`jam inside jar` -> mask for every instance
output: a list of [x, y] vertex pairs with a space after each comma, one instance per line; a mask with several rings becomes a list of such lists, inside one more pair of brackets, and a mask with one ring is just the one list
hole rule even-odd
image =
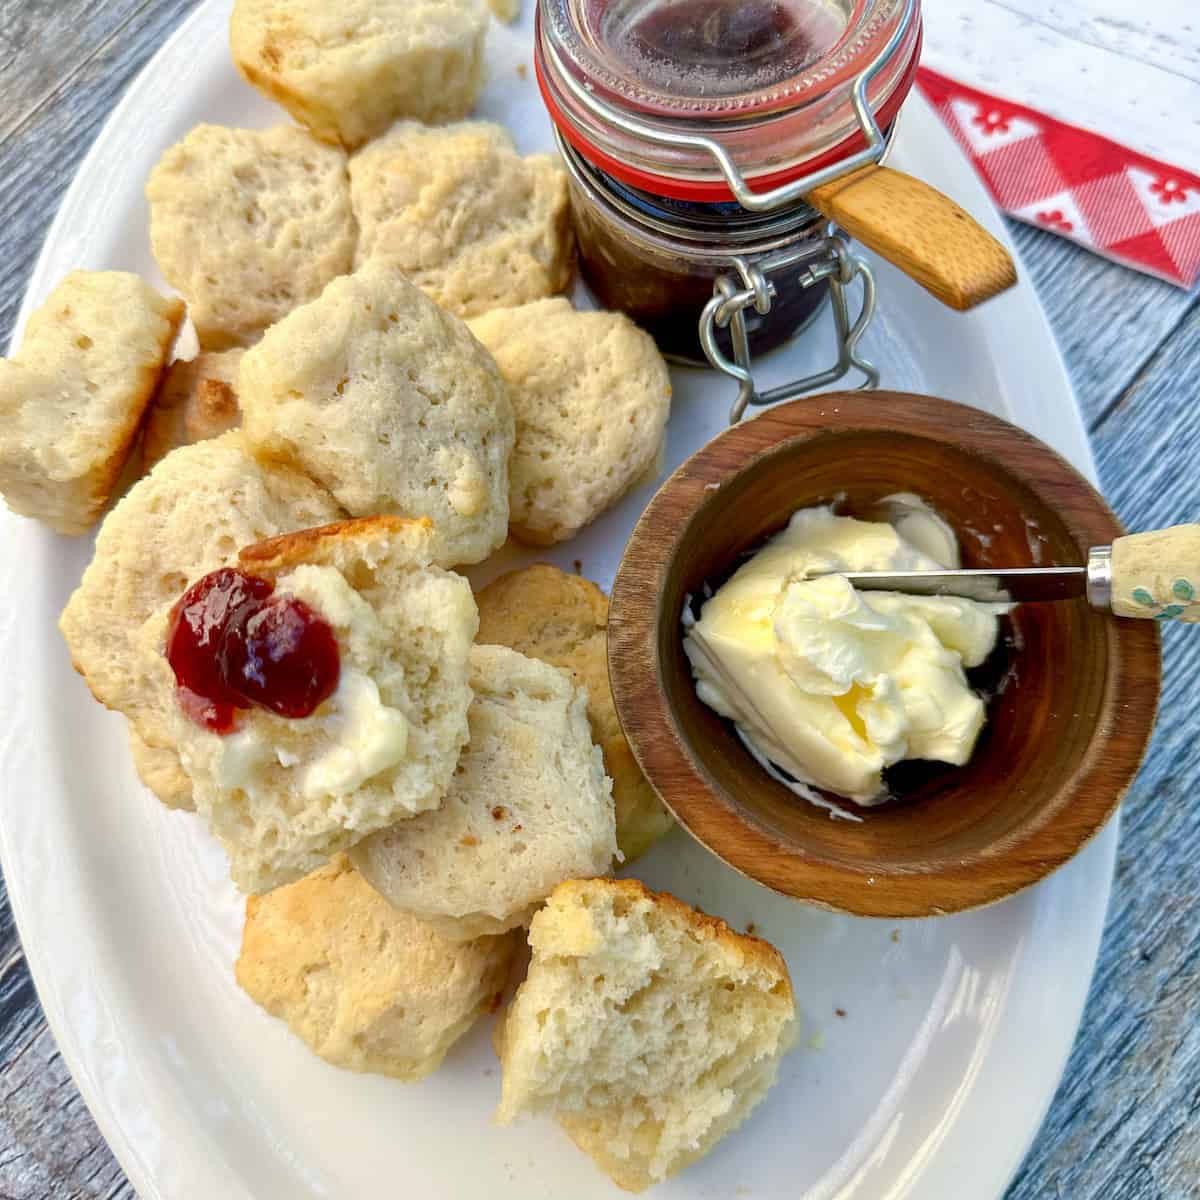
[[[751, 355], [764, 353], [791, 339], [811, 322], [829, 293], [828, 270], [811, 270], [822, 252], [830, 257], [830, 225], [803, 198], [815, 185], [879, 160], [896, 115], [913, 83], [921, 42], [920, 0], [538, 0], [534, 63], [538, 80], [571, 180], [571, 201], [584, 279], [603, 306], [625, 311], [652, 335], [667, 356], [727, 368], [733, 349], [728, 321], [745, 330]], [[720, 279], [724, 296], [752, 287], [755, 303], [708, 313], [709, 350], [701, 337], [701, 319]]]
[[848, 19], [841, 5], [825, 0], [686, 0], [618, 0], [597, 7], [596, 34], [629, 65], [630, 72], [652, 87], [678, 91], [682, 76], [688, 79], [687, 90], [702, 91], [708, 96], [732, 96], [798, 73], [828, 53], [841, 37]]
[[[560, 138], [559, 144], [571, 178], [571, 203], [583, 278], [602, 307], [623, 311], [651, 335], [665, 356], [688, 364], [707, 365], [699, 334], [701, 314], [713, 295], [716, 278], [729, 273], [731, 250], [752, 266], [787, 246], [824, 239], [828, 225], [824, 218], [806, 207], [782, 218], [750, 213], [735, 202], [710, 203], [657, 197], [626, 185], [597, 169]], [[776, 295], [766, 315], [749, 310], [746, 320], [750, 351], [758, 356], [794, 338], [819, 314], [830, 287], [824, 279], [805, 287], [805, 263], [765, 274]], [[717, 328], [715, 338], [724, 355], [733, 356], [730, 330]]]

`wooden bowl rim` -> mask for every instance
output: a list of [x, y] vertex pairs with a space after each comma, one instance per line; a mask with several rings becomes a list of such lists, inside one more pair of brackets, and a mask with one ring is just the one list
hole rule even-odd
[[[715, 794], [668, 704], [657, 650], [664, 585], [685, 534], [715, 498], [714, 479], [726, 482], [785, 445], [833, 435], [890, 432], [934, 440], [982, 458], [1047, 504], [1047, 482], [1080, 488], [1116, 538], [1124, 531], [1118, 519], [1089, 481], [1040, 439], [1001, 418], [968, 405], [925, 395], [878, 390], [870, 392], [832, 392], [780, 405], [722, 432], [689, 457], [661, 486], [634, 527], [613, 584], [608, 629], [609, 676], [618, 716], [639, 768], [684, 829], [731, 868], [782, 894], [834, 910], [870, 917], [906, 918], [968, 910], [997, 902], [1040, 881], [1082, 850], [1114, 814], [1143, 760], [1155, 722], [1161, 679], [1160, 637], [1156, 622], [1136, 621], [1118, 638], [1115, 623], [1108, 636], [1109, 671], [1100, 718], [1079, 771], [1066, 786], [1066, 799], [1051, 819], [1023, 826], [1002, 848], [986, 847], [968, 856], [901, 869], [827, 859], [784, 843], [725, 806]], [[1021, 442], [1038, 465], [1037, 479], [1011, 470], [996, 450]], [[1153, 703], [1123, 707], [1121, 695], [1131, 680], [1151, 681]], [[926, 896], [945, 884], [945, 905], [914, 900], [913, 876], [919, 876]], [[691, 516], [675, 523], [666, 553], [660, 547], [666, 507], [674, 518], [682, 506]], [[1007, 868], [1000, 876], [981, 868], [1002, 854]], [[1125, 737], [1114, 740], [1110, 733], [1118, 708]], [[726, 833], [730, 814], [737, 826], [737, 847]], [[673, 791], [660, 784], [665, 778], [685, 781]], [[1067, 513], [1062, 516], [1074, 538], [1079, 532]]]

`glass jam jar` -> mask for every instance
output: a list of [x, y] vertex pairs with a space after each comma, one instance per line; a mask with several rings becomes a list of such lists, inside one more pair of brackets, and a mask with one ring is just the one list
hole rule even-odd
[[[831, 242], [829, 222], [803, 199], [808, 190], [881, 159], [892, 123], [915, 78], [921, 36], [919, 0], [538, 0], [534, 66], [571, 180], [571, 200], [584, 278], [603, 305], [625, 311], [652, 334], [665, 354], [685, 361], [710, 362], [736, 376], [730, 356], [747, 372], [750, 355], [765, 352], [792, 338], [812, 320], [831, 286], [847, 283], [846, 258]], [[840, 333], [852, 329], [838, 292]]]
[[[827, 222], [804, 204], [778, 215], [750, 213], [735, 202], [701, 203], [656, 196], [624, 184], [596, 168], [559, 135], [559, 147], [571, 178], [571, 203], [584, 278], [602, 306], [627, 312], [654, 337], [664, 355], [685, 362], [705, 361], [699, 335], [700, 316], [713, 295], [716, 279], [729, 273], [732, 254], [757, 264], [766, 261], [772, 253], [802, 243], [819, 243], [825, 238]], [[815, 317], [829, 291], [826, 279], [804, 286], [802, 263], [768, 275], [776, 297], [766, 315], [751, 310], [745, 319], [752, 352], [762, 354], [790, 339]], [[715, 331], [724, 354], [733, 352], [728, 328]]]

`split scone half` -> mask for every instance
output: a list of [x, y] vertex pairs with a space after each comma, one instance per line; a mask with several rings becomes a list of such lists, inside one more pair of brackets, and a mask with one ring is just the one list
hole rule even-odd
[[576, 310], [566, 298], [558, 297], [487, 313], [468, 322], [472, 332], [492, 354], [510, 389], [516, 425], [516, 441], [510, 468], [510, 529], [522, 542], [547, 546], [572, 538], [645, 478], [659, 458], [670, 409], [671, 387], [668, 369], [652, 338], [621, 313]]
[[471, 111], [484, 83], [484, 43], [489, 17], [484, 0], [273, 0], [236, 0], [229, 28], [234, 62], [245, 79], [324, 140], [353, 148], [383, 133], [395, 120], [406, 117], [431, 122], [461, 119]]
[[238, 432], [174, 451], [134, 485], [105, 518], [98, 533], [93, 556], [59, 621], [74, 666], [99, 702], [129, 718], [135, 736], [135, 764], [143, 781], [171, 807], [189, 807], [186, 785], [181, 781], [168, 718], [173, 706], [174, 680], [161, 653], [144, 653], [148, 622], [168, 611], [187, 587], [212, 570], [235, 563], [239, 548], [290, 530], [327, 524], [345, 515], [331, 496], [305, 476], [281, 466], [261, 464], [248, 453]]
[[448, 1049], [483, 1015], [498, 1008], [520, 938], [517, 934], [450, 942], [427, 925], [392, 908], [357, 874], [343, 854], [305, 878], [264, 896], [247, 899], [241, 952], [235, 968], [238, 983], [257, 1004], [280, 1019], [320, 1057], [340, 1068], [386, 1075], [409, 1082], [424, 1078], [440, 1065]]
[[762, 940], [734, 933], [725, 923], [696, 911], [670, 895], [653, 893], [635, 880], [599, 879], [562, 883], [532, 922], [529, 939], [534, 957], [496, 1036], [504, 1070], [498, 1119], [506, 1124], [526, 1111], [552, 1114], [572, 1138], [620, 1187], [637, 1192], [694, 1162], [743, 1121], [772, 1086], [780, 1060], [793, 1041], [796, 1026], [791, 982], [781, 954]]
[[12, 359], [0, 359], [0, 490], [12, 511], [41, 520], [63, 534], [80, 535], [92, 527], [114, 492], [184, 316], [182, 302], [162, 297], [135, 275], [119, 272], [75, 271], [68, 275], [30, 317], [19, 349]]
[[673, 827], [673, 819], [641, 772], [621, 730], [609, 682], [607, 663], [608, 596], [592, 582], [548, 564], [534, 564], [499, 577], [476, 594], [480, 619], [479, 642], [506, 646], [570, 672], [577, 684], [587, 689], [588, 715], [594, 741], [603, 751], [605, 768], [611, 779], [616, 818], [616, 841], [626, 864], [641, 855]]
[[434, 560], [444, 567], [481, 561], [506, 539], [508, 520], [508, 465], [515, 435], [509, 392], [493, 360], [459, 320], [440, 309], [390, 264], [371, 263], [353, 275], [334, 280], [316, 300], [296, 310], [272, 328], [241, 360], [237, 387], [246, 439], [260, 457], [296, 468], [328, 489], [351, 515], [364, 517], [382, 513], [433, 520], [438, 541]]
[[442, 307], [462, 317], [476, 316], [493, 309], [519, 305], [566, 290], [573, 272], [574, 241], [570, 223], [567, 175], [557, 158], [545, 153], [522, 157], [503, 126], [473, 120], [439, 128], [406, 121], [353, 156], [349, 166], [353, 207], [360, 233], [355, 262], [381, 258], [393, 264]]
[[[230, 855], [233, 881], [245, 892], [260, 892], [295, 881], [373, 832], [440, 806], [468, 736], [467, 711], [473, 695], [468, 681], [468, 654], [478, 626], [476, 605], [464, 578], [432, 565], [435, 540], [430, 522], [378, 516], [285, 535], [240, 551], [237, 568], [274, 586], [273, 597], [297, 599], [332, 630], [338, 654], [337, 688], [307, 716], [293, 718], [257, 705], [239, 711], [233, 731], [220, 734], [193, 719], [179, 700], [171, 703], [168, 718], [174, 745], [193, 786], [195, 807]], [[163, 656], [171, 615], [168, 609], [150, 623], [145, 652]]]
[[146, 184], [152, 251], [165, 277], [185, 297], [202, 349], [215, 350], [246, 344], [298, 305], [315, 298], [331, 279], [350, 270], [356, 241], [344, 152], [317, 141], [304, 130], [288, 125], [260, 131], [201, 124], [163, 154]]
[[565, 672], [501, 646], [476, 645], [471, 651], [470, 680], [474, 696], [469, 713], [470, 737], [440, 808], [396, 825], [363, 841], [350, 854], [361, 873], [397, 908], [423, 919], [445, 937], [458, 940], [506, 931], [526, 922], [540, 903], [562, 880], [608, 873], [616, 851], [613, 801], [600, 750], [593, 745], [586, 714], [586, 692], [576, 688]]
[[217, 437], [241, 424], [236, 392], [237, 367], [244, 351], [236, 348], [223, 352], [201, 352], [192, 360], [176, 360], [166, 369], [146, 416], [142, 439], [142, 473], [150, 470], [170, 452], [183, 446]]

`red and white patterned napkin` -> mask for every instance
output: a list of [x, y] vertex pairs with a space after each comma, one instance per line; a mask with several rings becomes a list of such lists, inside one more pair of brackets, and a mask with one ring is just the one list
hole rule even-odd
[[[927, 48], [917, 84], [972, 161], [999, 207], [1014, 217], [1069, 238], [1106, 257], [1186, 288], [1200, 279], [1200, 176], [1187, 168], [1200, 169], [1200, 20], [1188, 25], [1185, 11], [1198, 0], [1186, 0], [1172, 42], [1159, 38], [1155, 23], [1175, 15], [1181, 0], [1156, 0], [1148, 16], [1127, 12], [1122, 37], [1104, 35], [1119, 26], [1107, 10], [1125, 0], [1073, 0], [1070, 5], [1013, 0], [925, 0]], [[1143, 151], [1171, 154], [1173, 162]], [[1024, 105], [1006, 97], [1017, 95], [1030, 102]]]
[[967, 153], [1000, 208], [1014, 217], [1064, 236], [1107, 257], [1180, 286], [1189, 287], [1200, 277], [1200, 178], [1146, 156], [1099, 135], [959, 83], [927, 68], [919, 69], [918, 86]]

